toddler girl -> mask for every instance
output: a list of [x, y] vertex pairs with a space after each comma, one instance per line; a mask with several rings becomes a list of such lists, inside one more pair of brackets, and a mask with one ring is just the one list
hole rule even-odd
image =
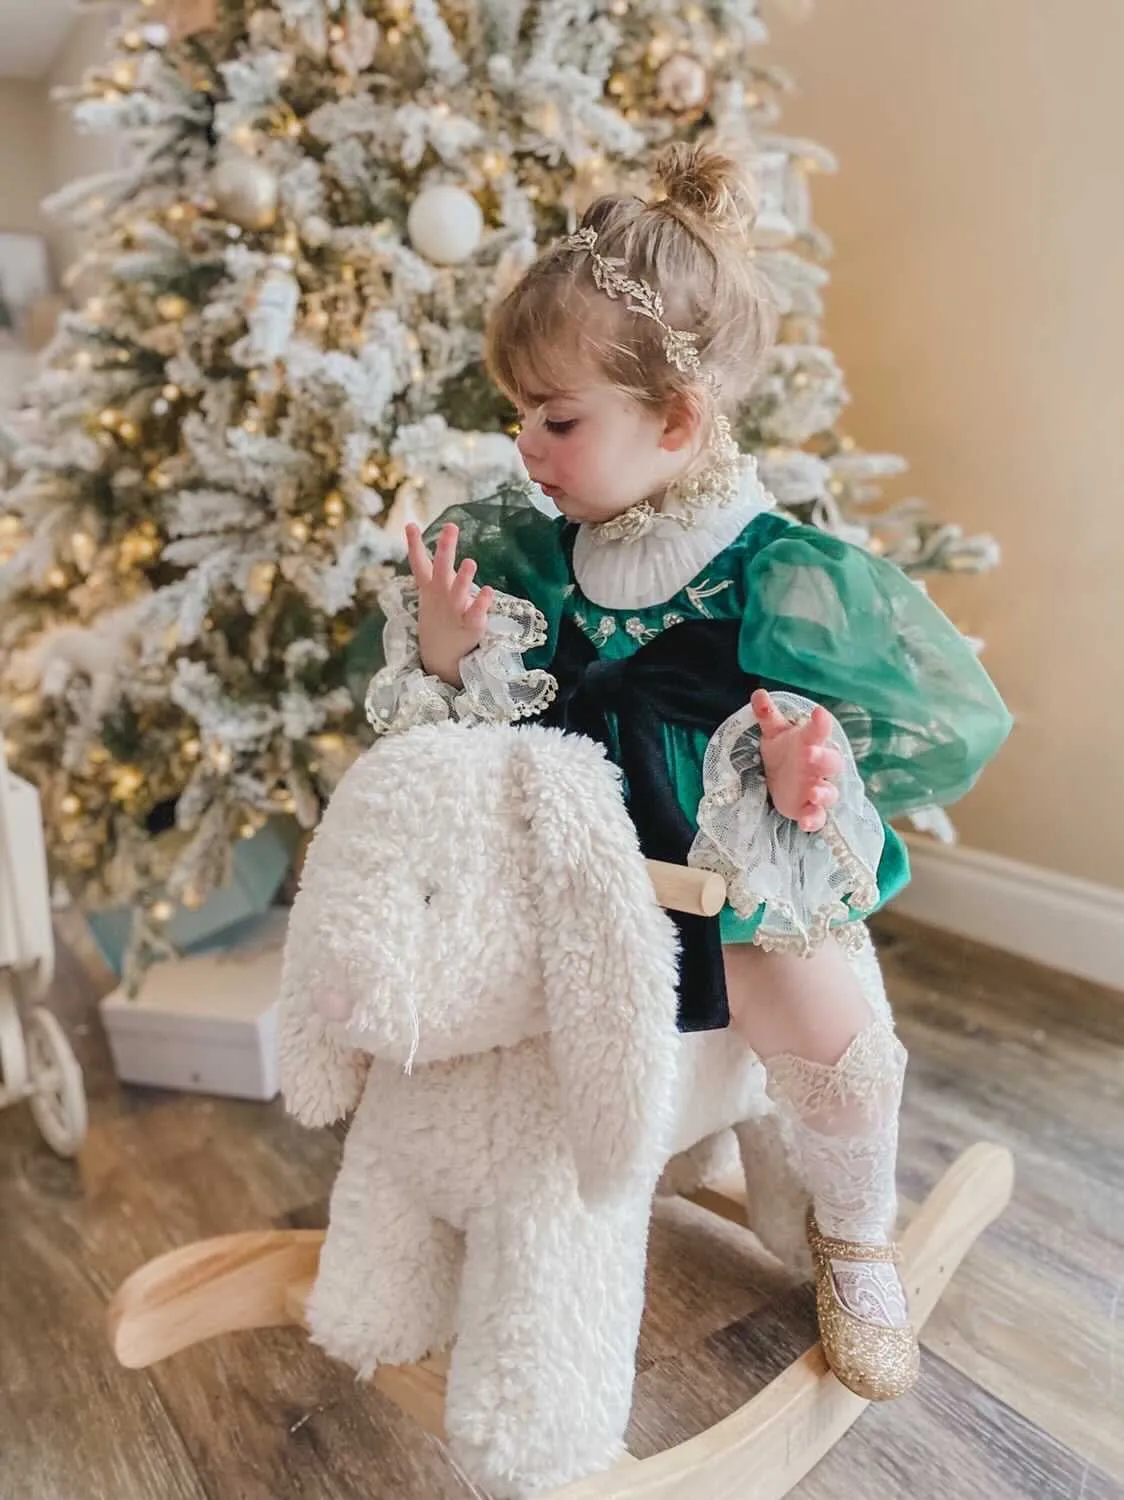
[[659, 198], [601, 198], [576, 232], [546, 252], [496, 310], [487, 339], [491, 374], [521, 413], [520, 449], [530, 477], [561, 513], [550, 518], [526, 485], [452, 512], [431, 540], [408, 530], [409, 573], [386, 590], [379, 620], [384, 664], [371, 681], [366, 708], [376, 732], [452, 715], [495, 722], [534, 717], [600, 738], [620, 767], [645, 855], [720, 870], [731, 894], [720, 919], [681, 918], [681, 1028], [733, 1026], [758, 1056], [812, 1204], [809, 1222], [822, 1344], [835, 1374], [858, 1395], [881, 1400], [902, 1394], [916, 1379], [918, 1351], [892, 1242], [898, 1115], [906, 1057], [886, 1012], [867, 999], [852, 960], [867, 941], [863, 919], [906, 883], [907, 856], [888, 819], [963, 794], [1002, 742], [1010, 724], [1000, 698], [957, 630], [897, 568], [833, 537], [781, 517], [732, 437], [726, 414], [747, 393], [769, 344], [773, 319], [747, 240], [753, 214], [746, 183], [732, 161], [709, 149], [675, 147], [663, 158]]

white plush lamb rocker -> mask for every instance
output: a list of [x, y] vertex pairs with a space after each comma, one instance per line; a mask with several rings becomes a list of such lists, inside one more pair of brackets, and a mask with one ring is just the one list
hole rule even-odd
[[[657, 1183], [697, 1187], [690, 1174], [729, 1127], [738, 1133], [745, 1189], [703, 1187], [696, 1200], [751, 1225], [765, 1245], [792, 1263], [802, 1256], [805, 1197], [792, 1177], [756, 1062], [730, 1031], [680, 1036], [675, 1027], [676, 934], [663, 906], [714, 914], [726, 894], [717, 875], [644, 863], [614, 770], [596, 745], [555, 730], [440, 724], [381, 739], [343, 777], [310, 849], [290, 922], [282, 984], [282, 1084], [287, 1106], [308, 1126], [328, 1125], [355, 1109], [325, 1233], [292, 1231], [230, 1236], [174, 1251], [138, 1271], [118, 1292], [109, 1321], [118, 1359], [138, 1368], [218, 1332], [301, 1321], [327, 1353], [346, 1361], [445, 1441], [465, 1473], [498, 1499], [551, 1495], [570, 1500], [685, 1500], [723, 1493], [758, 1500], [784, 1495], [852, 1422], [865, 1403], [837, 1384], [816, 1348], [732, 1416], [699, 1437], [637, 1465], [624, 1450], [643, 1300], [649, 1215]], [[960, 1258], [1008, 1199], [1012, 1167], [1006, 1152], [980, 1145], [954, 1166], [904, 1234], [904, 1271], [917, 1320], [927, 1316]], [[871, 1005], [886, 1009], [877, 963], [869, 946], [856, 959]]]

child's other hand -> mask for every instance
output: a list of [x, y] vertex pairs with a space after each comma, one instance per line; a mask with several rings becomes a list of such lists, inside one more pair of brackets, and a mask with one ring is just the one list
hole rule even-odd
[[841, 754], [827, 744], [834, 721], [825, 709], [817, 706], [806, 724], [794, 725], [787, 721], [766, 690], [759, 689], [751, 696], [751, 706], [761, 730], [761, 751], [770, 797], [778, 813], [797, 822], [802, 831], [813, 833], [824, 828], [828, 811], [838, 800], [838, 788], [832, 784], [844, 766]]
[[420, 654], [425, 671], [454, 686], [461, 686], [460, 660], [479, 644], [486, 630], [488, 612], [494, 598], [494, 591], [486, 586], [473, 596], [472, 586], [477, 564], [467, 559], [457, 569], [454, 563], [459, 532], [455, 525], [446, 525], [440, 533], [431, 558], [418, 525], [410, 524], [406, 529], [408, 561], [418, 587], [419, 601], [418, 625]]

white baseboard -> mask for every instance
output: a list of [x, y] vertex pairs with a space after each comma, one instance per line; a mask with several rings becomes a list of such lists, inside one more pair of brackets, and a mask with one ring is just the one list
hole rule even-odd
[[980, 851], [911, 837], [908, 841], [913, 873], [912, 882], [893, 903], [893, 909], [917, 920], [999, 948], [1056, 969], [1124, 990], [1124, 892]]

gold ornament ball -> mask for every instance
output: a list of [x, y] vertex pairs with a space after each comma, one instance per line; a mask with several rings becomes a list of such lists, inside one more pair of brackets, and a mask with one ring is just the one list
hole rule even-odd
[[676, 112], [684, 112], [698, 108], [705, 102], [710, 88], [705, 68], [696, 58], [681, 54], [668, 59], [660, 68], [656, 81], [657, 93], [662, 102]]
[[325, 496], [324, 509], [326, 514], [330, 519], [338, 520], [342, 518], [345, 512], [345, 504], [342, 496], [338, 490], [332, 490]]
[[262, 162], [247, 156], [232, 156], [219, 163], [213, 171], [211, 185], [214, 198], [220, 212], [243, 229], [264, 230], [273, 226], [277, 219], [279, 188], [277, 175]]

